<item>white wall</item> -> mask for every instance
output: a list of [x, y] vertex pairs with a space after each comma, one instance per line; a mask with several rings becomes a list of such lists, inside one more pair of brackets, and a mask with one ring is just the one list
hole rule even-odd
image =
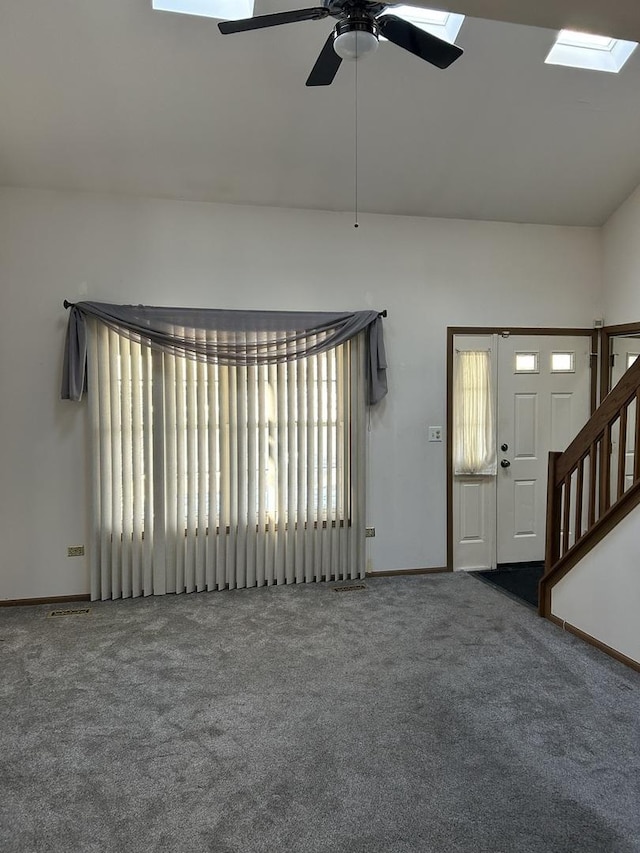
[[640, 322], [640, 187], [639, 187], [612, 216], [603, 228], [603, 308], [605, 320], [607, 325], [635, 322]]
[[600, 311], [600, 234], [598, 230], [363, 215], [358, 231], [346, 214], [244, 207], [5, 189], [0, 191], [0, 388], [1, 394], [0, 597], [6, 599], [87, 592], [89, 571], [83, 558], [66, 558], [66, 546], [87, 542], [87, 478], [84, 406], [58, 400], [65, 316], [61, 300], [91, 299], [134, 303], [294, 309], [389, 309], [386, 325], [390, 394], [371, 416], [370, 497], [368, 521], [378, 529], [369, 551], [373, 570], [443, 566], [445, 562], [445, 444], [427, 443], [427, 426], [445, 423], [445, 328], [449, 325], [589, 326]]
[[640, 610], [640, 572], [638, 568], [638, 526], [640, 518], [640, 510], [636, 509], [625, 518], [574, 567], [552, 590], [551, 613], [632, 659], [640, 664], [640, 632], [638, 628], [638, 614]]

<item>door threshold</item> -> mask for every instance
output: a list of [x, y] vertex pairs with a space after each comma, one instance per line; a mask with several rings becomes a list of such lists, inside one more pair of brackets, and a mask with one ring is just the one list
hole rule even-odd
[[533, 561], [523, 561], [513, 562], [497, 563], [495, 569], [498, 570], [520, 569], [531, 568], [544, 568], [544, 560], [537, 560]]

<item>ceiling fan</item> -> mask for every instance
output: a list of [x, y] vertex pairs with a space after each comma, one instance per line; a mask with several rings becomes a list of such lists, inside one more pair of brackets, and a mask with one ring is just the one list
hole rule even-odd
[[446, 68], [462, 55], [462, 49], [441, 39], [394, 15], [384, 13], [389, 5], [373, 0], [323, 0], [323, 6], [260, 16], [240, 20], [219, 22], [218, 27], [222, 34], [229, 34], [309, 20], [319, 20], [329, 16], [336, 18], [338, 22], [326, 41], [306, 82], [306, 86], [325, 86], [332, 83], [343, 59], [355, 60], [377, 49], [379, 35], [440, 69]]

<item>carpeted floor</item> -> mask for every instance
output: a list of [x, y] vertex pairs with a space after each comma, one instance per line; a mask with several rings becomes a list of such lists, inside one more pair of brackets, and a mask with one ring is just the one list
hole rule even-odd
[[9, 608], [0, 610], [0, 850], [4, 853], [431, 853], [632, 853], [640, 850], [640, 680], [638, 675], [465, 574], [367, 580], [365, 591], [336, 593], [327, 584], [93, 604], [90, 615], [47, 619], [48, 608]]
[[503, 566], [492, 570], [479, 570], [468, 573], [473, 577], [486, 582], [513, 596], [534, 608], [538, 608], [538, 584], [544, 573], [544, 562], [535, 564]]

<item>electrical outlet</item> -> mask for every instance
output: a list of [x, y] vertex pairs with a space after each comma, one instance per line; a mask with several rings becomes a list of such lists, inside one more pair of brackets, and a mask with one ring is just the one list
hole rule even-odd
[[427, 429], [429, 429], [429, 442], [442, 442], [442, 426], [431, 426]]
[[84, 556], [85, 552], [84, 545], [79, 545], [75, 546], [68, 546], [67, 553], [68, 557], [77, 557]]
[[365, 536], [366, 534], [366, 538], [371, 538], [375, 537], [376, 533], [376, 531], [375, 527], [368, 527], [367, 526]]

